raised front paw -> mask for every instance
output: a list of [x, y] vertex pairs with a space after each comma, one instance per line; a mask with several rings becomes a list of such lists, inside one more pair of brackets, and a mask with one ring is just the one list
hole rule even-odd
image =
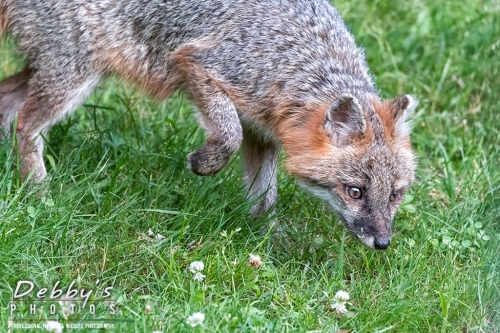
[[207, 143], [201, 148], [193, 152], [188, 155], [189, 167], [193, 172], [199, 175], [205, 176], [209, 176], [213, 175], [217, 173], [225, 167], [229, 162], [231, 158], [233, 151], [222, 145], [212, 144]]

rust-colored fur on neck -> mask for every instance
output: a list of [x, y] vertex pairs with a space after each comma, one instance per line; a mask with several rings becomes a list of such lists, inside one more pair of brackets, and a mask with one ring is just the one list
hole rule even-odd
[[[284, 119], [278, 126], [280, 139], [289, 156], [313, 153], [314, 154], [322, 154], [328, 151], [332, 148], [332, 143], [327, 133], [324, 128], [325, 115], [330, 105], [312, 105], [306, 107], [300, 112], [303, 116], [299, 123], [296, 117], [292, 119]], [[371, 124], [368, 123], [365, 133], [353, 136], [351, 145], [355, 146], [365, 146], [372, 141], [374, 136]]]
[[308, 112], [310, 114], [306, 119], [302, 120], [302, 124], [297, 124], [297, 121], [287, 119], [279, 124], [279, 133], [280, 139], [286, 152], [287, 156], [291, 156], [309, 154], [324, 154], [329, 149], [330, 141], [327, 134], [323, 129], [324, 115], [327, 108], [323, 108], [323, 110]]

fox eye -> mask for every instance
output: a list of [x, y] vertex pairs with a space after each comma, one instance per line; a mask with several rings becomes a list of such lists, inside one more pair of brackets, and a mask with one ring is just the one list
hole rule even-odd
[[347, 192], [349, 196], [353, 199], [361, 199], [362, 196], [362, 192], [360, 188], [356, 187], [347, 187]]
[[389, 200], [392, 202], [396, 201], [399, 198], [400, 194], [398, 191], [393, 191], [390, 195]]

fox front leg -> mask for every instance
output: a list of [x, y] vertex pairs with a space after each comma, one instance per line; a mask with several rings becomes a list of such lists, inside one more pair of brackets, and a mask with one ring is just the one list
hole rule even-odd
[[202, 147], [188, 155], [189, 167], [197, 174], [207, 176], [215, 174], [227, 165], [235, 151], [239, 148], [243, 138], [243, 131], [235, 105], [224, 90], [221, 83], [217, 81], [193, 55], [197, 52], [197, 48], [191, 44], [177, 50], [171, 56], [180, 77], [180, 83], [189, 94], [200, 111], [198, 119], [201, 125], [207, 132], [208, 138]]
[[196, 99], [201, 111], [199, 119], [200, 123], [208, 131], [208, 138], [202, 147], [188, 155], [190, 169], [197, 174], [207, 176], [215, 174], [227, 165], [235, 151], [239, 148], [242, 140], [242, 128], [234, 105], [224, 92], [216, 92], [206, 97], [200, 95]]
[[243, 166], [245, 173], [245, 178], [248, 194], [248, 198], [256, 201], [250, 211], [252, 215], [258, 217], [264, 215], [274, 208], [277, 198], [277, 183], [276, 172], [279, 153], [279, 146], [274, 142], [267, 140], [257, 133], [249, 129], [244, 129], [244, 138], [241, 149]]

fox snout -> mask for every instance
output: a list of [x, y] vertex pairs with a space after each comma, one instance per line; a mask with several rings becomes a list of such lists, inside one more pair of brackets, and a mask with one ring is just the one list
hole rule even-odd
[[391, 241], [391, 237], [390, 236], [388, 237], [376, 237], [374, 243], [375, 249], [382, 250], [387, 249], [389, 246]]
[[359, 220], [355, 220], [352, 225], [347, 224], [347, 228], [358, 237], [363, 244], [371, 249], [381, 250], [385, 250], [389, 247], [391, 243], [392, 233], [392, 220], [383, 219], [381, 220], [385, 222], [377, 222], [378, 219], [363, 218]]
[[371, 249], [381, 250], [385, 250], [386, 249], [390, 246], [391, 241], [391, 237], [390, 235], [388, 236], [383, 236], [379, 237], [373, 236], [364, 236], [360, 237], [361, 242], [365, 245]]

